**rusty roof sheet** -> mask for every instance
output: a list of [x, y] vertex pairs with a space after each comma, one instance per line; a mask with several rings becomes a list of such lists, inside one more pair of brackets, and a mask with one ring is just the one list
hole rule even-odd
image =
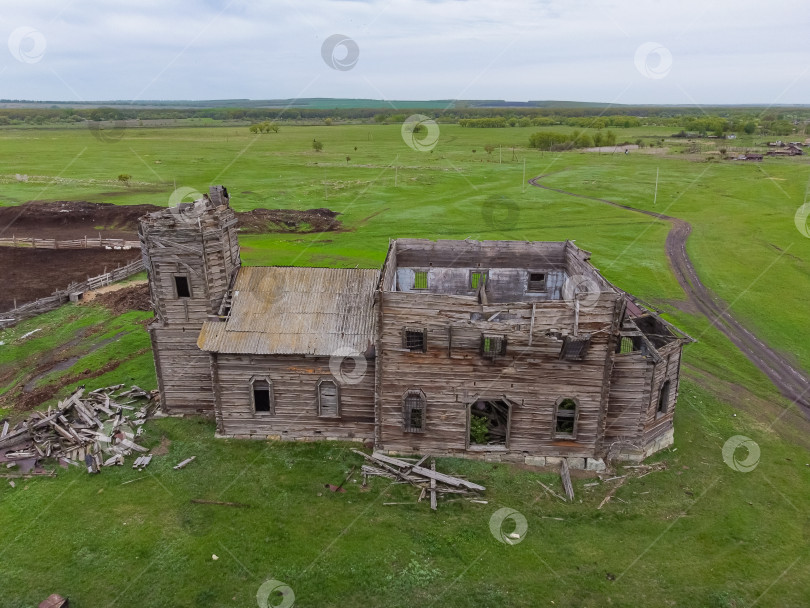
[[374, 293], [379, 277], [379, 270], [282, 267], [241, 267], [234, 285], [231, 312], [226, 321], [210, 321], [203, 324], [198, 343], [201, 350], [224, 353], [263, 354], [288, 354], [330, 356], [342, 349], [344, 356], [348, 351], [363, 353], [373, 344], [375, 321], [373, 310]]

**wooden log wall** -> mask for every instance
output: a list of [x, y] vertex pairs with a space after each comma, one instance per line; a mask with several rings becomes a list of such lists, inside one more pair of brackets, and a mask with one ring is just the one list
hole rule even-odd
[[[673, 427], [674, 412], [678, 394], [682, 345], [676, 340], [664, 346], [657, 349], [661, 359], [656, 363], [652, 372], [651, 381], [650, 397], [646, 409], [643, 413], [643, 441], [646, 447], [662, 435], [670, 431]], [[665, 413], [659, 413], [658, 408], [662, 385], [668, 380], [670, 381], [668, 398]]]
[[616, 442], [628, 442], [639, 446], [643, 444], [644, 421], [651, 398], [651, 382], [654, 365], [653, 361], [642, 355], [641, 351], [614, 354], [607, 413], [606, 417], [603, 442], [606, 449]]
[[442, 240], [434, 241], [419, 239], [397, 239], [396, 244], [396, 267], [424, 267], [428, 266], [451, 268], [470, 266], [470, 260], [474, 260], [476, 265], [481, 268], [515, 268], [515, 259], [520, 259], [520, 266], [526, 268], [565, 267], [567, 243], [559, 242], [493, 241], [472, 241]]
[[[373, 441], [375, 417], [374, 405], [375, 363], [373, 359], [367, 360], [366, 373], [355, 383], [350, 377], [348, 383], [332, 375], [329, 358], [285, 355], [236, 355], [219, 353], [211, 355], [217, 378], [217, 417], [221, 425], [219, 432], [224, 435], [242, 437], [268, 437], [276, 439], [320, 439], [335, 438]], [[317, 388], [319, 380], [333, 380], [339, 385], [339, 417], [319, 417]], [[274, 413], [254, 412], [251, 399], [251, 380], [254, 376], [271, 380], [274, 400]]]
[[[240, 265], [235, 213], [228, 207], [208, 208], [199, 218], [199, 224], [195, 221], [183, 222], [170, 212], [163, 212], [158, 219], [151, 216], [142, 222], [139, 233], [144, 260], [150, 277], [150, 284], [157, 317], [168, 323], [204, 322], [209, 314], [216, 314], [229, 286], [232, 274]], [[174, 277], [178, 275], [186, 276], [191, 290], [191, 298], [177, 298]]]
[[161, 326], [153, 324], [149, 327], [161, 397], [161, 409], [167, 413], [177, 413], [212, 412], [214, 404], [213, 384], [208, 353], [201, 351], [196, 344], [200, 328], [196, 325], [182, 326]]
[[[545, 455], [592, 456], [600, 445], [599, 431], [605, 409], [602, 394], [606, 367], [616, 346], [611, 335], [619, 293], [602, 292], [594, 308], [579, 312], [579, 333], [594, 333], [590, 347], [584, 361], [565, 361], [558, 358], [563, 341], [545, 335], [549, 330], [573, 333], [574, 312], [564, 301], [544, 302], [535, 304], [535, 322], [531, 329], [532, 305], [527, 303], [482, 306], [472, 297], [389, 292], [381, 294], [381, 350], [383, 376], [380, 391], [381, 449], [422, 453], [466, 450], [468, 439], [468, 403], [476, 397], [500, 399], [503, 395], [513, 402], [508, 451]], [[424, 433], [406, 433], [403, 429], [403, 396], [409, 389], [420, 389], [426, 396], [426, 427]], [[575, 398], [578, 402], [576, 440], [555, 439], [552, 427], [556, 401], [561, 398]], [[493, 361], [483, 358], [480, 352], [481, 336], [483, 332], [506, 335], [507, 353]], [[402, 328], [406, 327], [427, 328], [427, 353], [405, 351], [402, 344]], [[493, 321], [485, 320], [500, 311], [500, 315]]]

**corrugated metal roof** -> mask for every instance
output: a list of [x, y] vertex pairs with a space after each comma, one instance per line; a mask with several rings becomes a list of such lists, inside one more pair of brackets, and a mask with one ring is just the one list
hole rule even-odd
[[373, 296], [379, 277], [379, 270], [282, 267], [241, 267], [233, 289], [233, 300], [230, 315], [226, 321], [212, 321], [204, 323], [197, 343], [202, 350], [225, 353], [264, 354], [292, 354], [330, 356], [342, 349], [363, 353], [373, 344], [375, 321], [373, 311]]

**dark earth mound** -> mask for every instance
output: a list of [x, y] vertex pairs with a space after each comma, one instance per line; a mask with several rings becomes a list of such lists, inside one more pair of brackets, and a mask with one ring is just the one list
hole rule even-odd
[[[117, 205], [109, 203], [95, 203], [84, 201], [31, 201], [22, 205], [11, 207], [0, 207], [0, 237], [30, 237], [65, 240], [79, 239], [85, 236], [98, 237], [99, 231], [107, 238], [117, 238], [136, 239], [138, 219], [145, 214], [166, 208], [153, 205]], [[269, 232], [302, 233], [336, 231], [342, 228], [336, 212], [322, 208], [302, 211], [287, 209], [257, 209], [245, 212], [237, 212], [240, 231], [246, 233], [265, 233]]]
[[[137, 241], [138, 219], [145, 214], [166, 208], [153, 205], [120, 205], [82, 201], [31, 201], [20, 206], [0, 207], [0, 237], [10, 237], [73, 240], [89, 237], [119, 238]], [[11, 310], [15, 301], [20, 305], [50, 295], [57, 289], [64, 289], [72, 282], [79, 282], [132, 261], [141, 255], [138, 250], [123, 251], [102, 249], [72, 250], [58, 250], [0, 247], [0, 284], [4, 287], [0, 296], [0, 311]], [[337, 212], [322, 208], [303, 211], [284, 209], [257, 209], [245, 212], [237, 212], [240, 232], [254, 234], [271, 233], [314, 233], [342, 230]]]
[[117, 315], [123, 314], [130, 311], [151, 311], [152, 307], [150, 298], [148, 285], [144, 282], [106, 293], [99, 293], [93, 298], [92, 303], [101, 305], [110, 310]]

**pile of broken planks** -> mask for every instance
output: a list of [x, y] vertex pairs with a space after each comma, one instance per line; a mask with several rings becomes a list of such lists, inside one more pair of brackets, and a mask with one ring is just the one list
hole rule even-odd
[[[124, 385], [117, 385], [92, 391], [84, 395], [84, 388], [80, 388], [67, 399], [46, 411], [33, 411], [28, 418], [11, 429], [6, 421], [0, 429], [0, 459], [13, 467], [13, 463], [51, 458], [56, 459], [63, 465], [85, 463], [89, 472], [98, 472], [102, 466], [124, 465], [124, 457], [136, 452], [143, 454], [148, 450], [135, 442], [143, 431], [142, 426], [156, 406], [153, 395], [135, 386], [123, 391]], [[138, 456], [134, 466], [142, 470], [151, 460], [151, 456]]]
[[[376, 452], [370, 455], [358, 450], [351, 450], [355, 453], [360, 455], [370, 463], [362, 465], [363, 486], [366, 486], [369, 477], [377, 476], [392, 479], [396, 483], [408, 483], [419, 489], [420, 493], [416, 502], [421, 502], [429, 493], [430, 499], [430, 508], [436, 511], [438, 504], [437, 495], [462, 495], [473, 502], [486, 503], [477, 498], [477, 493], [485, 491], [485, 487], [460, 478], [440, 473], [435, 470], [435, 459], [431, 459], [430, 468], [421, 466], [430, 457], [426, 455], [414, 463], [401, 459], [395, 458]], [[406, 504], [412, 503], [384, 503], [385, 505]]]

